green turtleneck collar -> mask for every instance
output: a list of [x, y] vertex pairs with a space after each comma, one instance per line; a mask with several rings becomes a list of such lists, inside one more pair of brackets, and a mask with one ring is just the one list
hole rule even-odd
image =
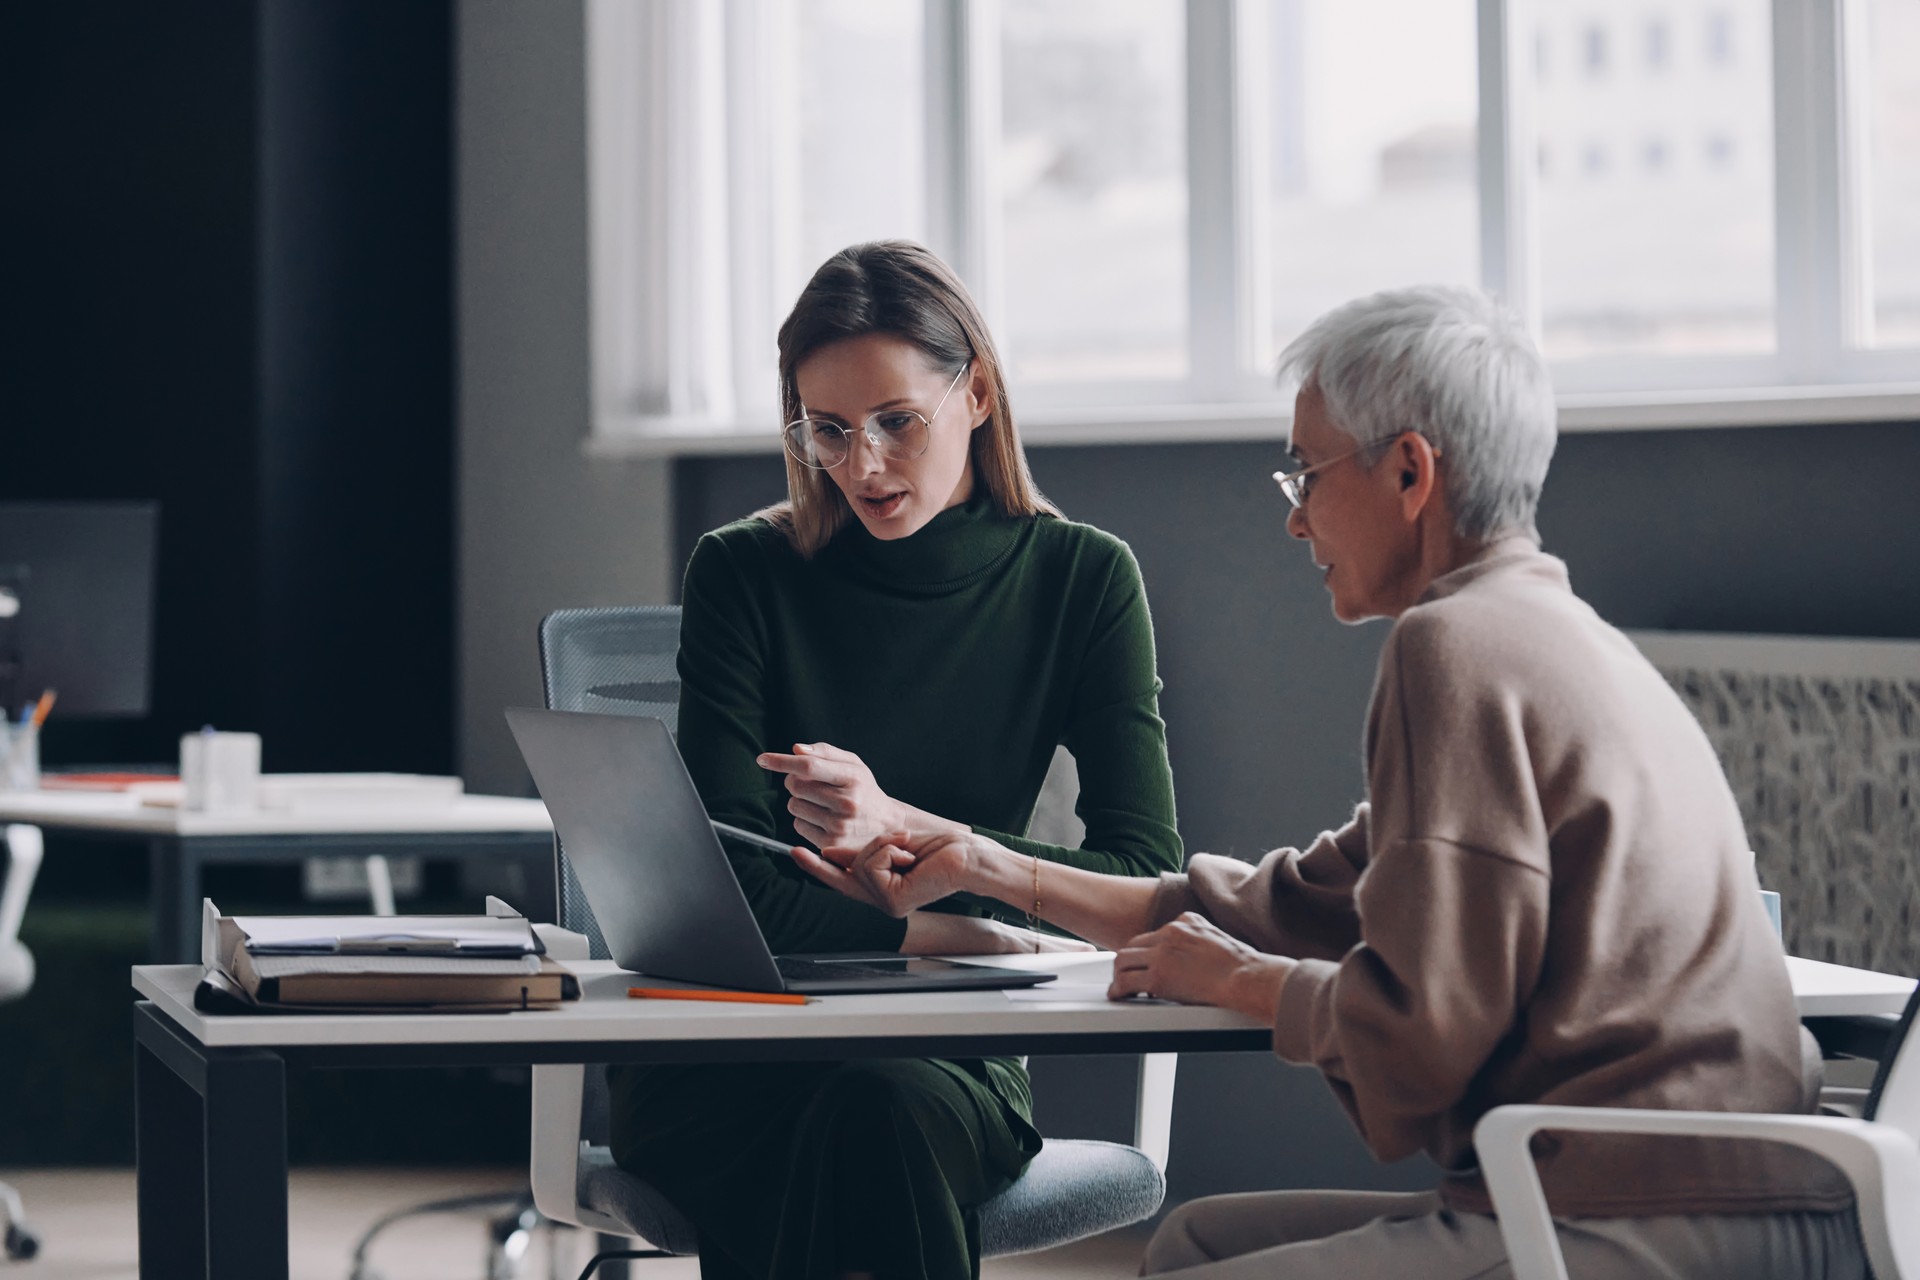
[[991, 570], [1011, 552], [1032, 518], [1007, 516], [983, 487], [964, 503], [939, 513], [921, 529], [902, 539], [885, 540], [874, 538], [856, 518], [832, 538], [822, 557], [829, 562], [840, 564], [883, 586], [922, 592], [942, 592], [963, 587]]

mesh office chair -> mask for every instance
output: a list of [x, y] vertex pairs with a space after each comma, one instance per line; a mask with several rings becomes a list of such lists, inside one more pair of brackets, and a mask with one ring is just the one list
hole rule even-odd
[[[12, 825], [0, 829], [8, 854], [4, 882], [0, 886], [0, 1003], [24, 996], [34, 983], [35, 969], [31, 952], [17, 939], [27, 900], [43, 854], [42, 832], [36, 826]], [[4, 1226], [4, 1251], [7, 1258], [18, 1261], [34, 1258], [40, 1244], [37, 1236], [24, 1221], [24, 1208], [15, 1189], [0, 1181], [0, 1226]]]
[[[1136, 1103], [1136, 1146], [1086, 1140], [1049, 1140], [1017, 1183], [979, 1209], [983, 1250], [989, 1257], [1048, 1248], [1145, 1220], [1157, 1210], [1163, 1197], [1176, 1055], [1144, 1054]], [[533, 1070], [532, 1180], [536, 1204], [545, 1216], [614, 1236], [640, 1237], [657, 1248], [625, 1255], [693, 1254], [698, 1251], [695, 1230], [658, 1191], [615, 1165], [606, 1146], [607, 1111], [603, 1067], [537, 1066]], [[541, 623], [540, 642], [546, 702], [552, 709], [655, 716], [677, 730], [679, 609], [673, 606], [566, 610], [551, 614]], [[557, 838], [556, 865], [561, 928], [582, 936], [585, 954], [555, 958], [608, 958], [607, 947]]]

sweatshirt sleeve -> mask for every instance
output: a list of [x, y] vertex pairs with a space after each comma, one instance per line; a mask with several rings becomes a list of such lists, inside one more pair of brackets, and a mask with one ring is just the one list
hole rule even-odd
[[1323, 832], [1306, 850], [1276, 849], [1255, 865], [1220, 856], [1195, 854], [1185, 875], [1165, 875], [1152, 907], [1152, 927], [1163, 925], [1186, 911], [1196, 911], [1233, 936], [1270, 954], [1299, 958], [1337, 960], [1360, 940], [1353, 892], [1368, 859], [1368, 808], [1362, 803], [1348, 823], [1337, 831]]
[[[1545, 950], [1551, 884], [1522, 730], [1496, 698], [1484, 697], [1438, 647], [1412, 643], [1397, 631], [1387, 645], [1368, 734], [1372, 852], [1368, 868], [1353, 890], [1360, 941], [1340, 959], [1306, 959], [1289, 975], [1280, 997], [1273, 1045], [1282, 1058], [1320, 1068], [1378, 1158], [1391, 1161], [1428, 1147], [1488, 1061], [1512, 1033], [1519, 1010], [1538, 980]], [[1459, 752], [1453, 744], [1470, 736], [1475, 750]], [[1444, 770], [1444, 786], [1435, 788], [1429, 775]]]
[[1138, 565], [1124, 544], [1117, 544], [1108, 565], [1101, 600], [1083, 657], [1063, 740], [1075, 760], [1081, 786], [1075, 809], [1087, 831], [1080, 845], [1070, 848], [976, 827], [978, 831], [1021, 853], [1106, 874], [1146, 877], [1179, 869], [1184, 851], [1176, 827], [1173, 789], [1164, 724], [1158, 709], [1159, 681], [1150, 614]]
[[[685, 577], [678, 668], [682, 679], [677, 740], [690, 774], [712, 818], [775, 838], [792, 838], [784, 822], [784, 789], [754, 761], [767, 748], [766, 657], [772, 638], [754, 601], [751, 585], [724, 537], [708, 534], [697, 543]], [[771, 853], [722, 841], [742, 889], [772, 949], [777, 953], [853, 950], [897, 950], [905, 935], [906, 923], [811, 880], [795, 865]]]

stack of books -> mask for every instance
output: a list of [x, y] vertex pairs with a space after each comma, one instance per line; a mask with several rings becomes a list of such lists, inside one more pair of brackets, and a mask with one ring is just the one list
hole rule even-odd
[[517, 915], [224, 917], [209, 900], [204, 905], [202, 958], [205, 971], [198, 1002], [203, 1009], [235, 1008], [320, 1012], [488, 1012], [553, 1008], [580, 995], [577, 977], [550, 957], [528, 922]]

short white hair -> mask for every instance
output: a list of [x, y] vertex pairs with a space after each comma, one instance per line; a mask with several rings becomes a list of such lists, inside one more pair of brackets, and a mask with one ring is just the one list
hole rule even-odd
[[1386, 441], [1412, 430], [1426, 437], [1442, 455], [1441, 479], [1460, 535], [1478, 541], [1517, 531], [1537, 538], [1534, 516], [1557, 437], [1555, 401], [1547, 369], [1523, 323], [1485, 293], [1462, 287], [1430, 285], [1384, 291], [1347, 303], [1320, 317], [1285, 349], [1279, 360], [1280, 376], [1321, 394], [1331, 421], [1361, 445]]

